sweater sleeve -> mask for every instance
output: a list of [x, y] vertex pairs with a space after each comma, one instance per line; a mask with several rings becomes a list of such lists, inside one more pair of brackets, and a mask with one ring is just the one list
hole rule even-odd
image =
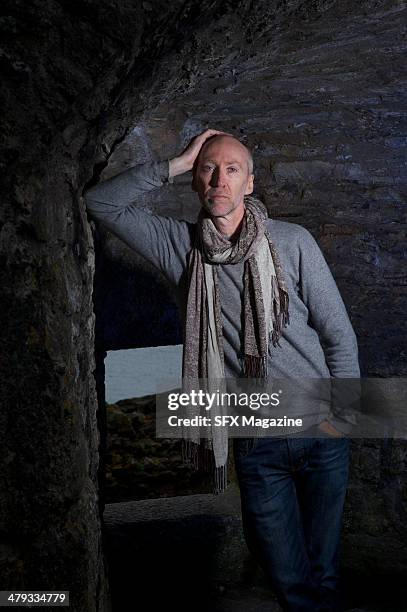
[[[346, 308], [329, 267], [316, 241], [308, 230], [302, 228], [299, 247], [300, 251], [300, 289], [303, 300], [309, 311], [309, 324], [317, 331], [330, 373], [333, 379], [360, 379], [360, 374], [357, 339], [347, 313]], [[359, 382], [354, 380], [349, 382], [337, 380], [338, 384], [333, 380], [331, 384], [332, 396], [332, 408], [331, 415], [328, 419], [334, 427], [343, 433], [349, 433], [356, 422], [356, 417], [359, 410]]]
[[150, 162], [134, 166], [86, 191], [84, 195], [87, 210], [92, 218], [98, 221], [127, 244], [131, 248], [163, 272], [170, 280], [177, 267], [190, 246], [190, 226], [188, 222], [150, 213], [139, 207], [139, 200], [143, 194], [172, 181], [169, 177], [169, 159], [157, 162]]

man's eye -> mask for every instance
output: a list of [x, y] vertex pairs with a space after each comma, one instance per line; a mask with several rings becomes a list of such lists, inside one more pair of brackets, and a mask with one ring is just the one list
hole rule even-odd
[[210, 166], [206, 165], [202, 167], [204, 168], [202, 169], [206, 170], [210, 170], [213, 168]]
[[232, 172], [237, 172], [237, 168], [231, 167], [227, 169], [234, 171]]

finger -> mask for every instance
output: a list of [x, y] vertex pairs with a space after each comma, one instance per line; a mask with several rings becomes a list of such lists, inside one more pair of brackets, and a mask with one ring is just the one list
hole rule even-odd
[[224, 131], [212, 129], [209, 129], [200, 134], [200, 137], [205, 139], [212, 135], [228, 135], [232, 136], [232, 134]]
[[231, 136], [233, 135], [225, 132], [218, 131], [212, 130], [211, 131], [205, 132], [197, 137], [196, 144], [202, 146], [206, 140], [213, 136], [218, 135], [226, 135]]

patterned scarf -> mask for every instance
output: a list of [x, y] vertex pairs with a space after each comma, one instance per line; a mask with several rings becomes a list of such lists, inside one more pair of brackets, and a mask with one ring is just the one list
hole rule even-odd
[[[268, 348], [270, 339], [274, 346], [278, 346], [283, 327], [289, 324], [289, 298], [277, 252], [265, 224], [268, 215], [264, 204], [252, 196], [244, 196], [245, 211], [238, 239], [233, 243], [219, 232], [207, 212], [202, 207], [198, 217], [196, 238], [188, 259], [188, 279], [189, 285], [184, 334], [183, 367], [183, 392], [201, 389], [210, 393], [223, 388], [225, 379], [221, 309], [218, 282], [218, 264], [227, 265], [244, 261], [244, 323], [243, 338], [244, 348], [243, 378], [267, 379]], [[228, 427], [216, 427], [212, 425], [208, 427], [182, 427], [182, 460], [197, 469], [214, 475], [214, 493], [222, 493], [227, 487]], [[188, 417], [200, 414], [200, 409], [188, 405]], [[211, 410], [212, 423], [214, 411]]]

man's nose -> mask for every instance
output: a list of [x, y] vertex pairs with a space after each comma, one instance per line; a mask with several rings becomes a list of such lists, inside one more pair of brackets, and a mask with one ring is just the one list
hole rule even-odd
[[226, 180], [226, 171], [218, 168], [215, 168], [212, 174], [211, 181], [211, 186], [215, 187], [219, 185], [225, 184]]

